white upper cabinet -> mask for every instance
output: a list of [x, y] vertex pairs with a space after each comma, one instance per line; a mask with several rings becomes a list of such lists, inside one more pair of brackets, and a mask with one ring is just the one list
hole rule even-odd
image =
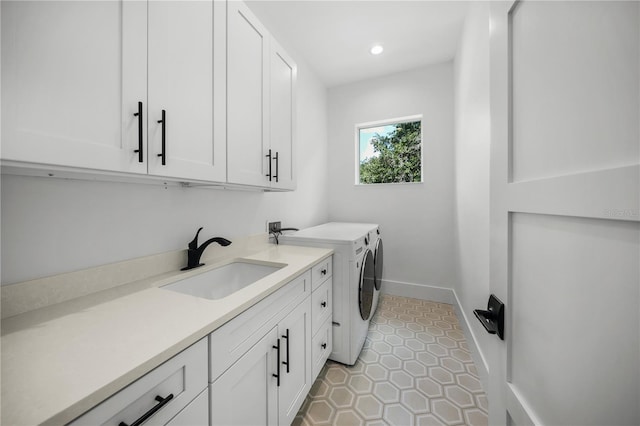
[[294, 168], [295, 102], [296, 65], [242, 1], [228, 1], [227, 57], [228, 94], [227, 107], [227, 182], [281, 189], [295, 189]]
[[295, 141], [296, 131], [295, 127], [296, 99], [295, 87], [296, 89], [297, 68], [294, 62], [281, 47], [272, 39], [270, 45], [270, 104], [269, 108], [270, 116], [270, 147], [275, 165], [272, 169], [271, 187], [295, 190]]
[[268, 138], [267, 128], [268, 122], [267, 78], [268, 72], [269, 37], [266, 30], [243, 2], [237, 1], [228, 1], [227, 38], [227, 154], [228, 167], [227, 176], [229, 182], [267, 187], [268, 181], [263, 170], [264, 157], [263, 146]]
[[[226, 176], [225, 139], [224, 126], [217, 126], [214, 134], [214, 90], [224, 97], [224, 75], [216, 77], [214, 88], [214, 72], [224, 73], [224, 49], [214, 49], [214, 26], [218, 26], [215, 36], [224, 38], [225, 7], [210, 1], [10, 2], [2, 2], [2, 159], [24, 162], [121, 172], [132, 172], [185, 179], [224, 182]], [[225, 114], [218, 104], [215, 114]], [[221, 12], [214, 16], [214, 7]]]
[[148, 6], [148, 85], [149, 89], [148, 98], [149, 107], [148, 124], [148, 174], [171, 177], [212, 181], [224, 181], [226, 164], [224, 133], [220, 139], [214, 136], [214, 67], [218, 59], [224, 60], [224, 52], [214, 52], [214, 27], [225, 23], [224, 10], [214, 15], [214, 1], [149, 1]]
[[2, 10], [2, 148], [0, 158], [5, 162], [68, 167], [79, 169], [144, 174], [184, 181], [224, 182], [278, 190], [295, 190], [295, 111], [296, 65], [242, 1], [163, 1], [159, 0], [137, 1], [74, 2], [54, 1], [2, 1]]
[[[1, 5], [2, 51], [2, 159], [7, 160], [125, 172], [147, 173], [146, 159], [139, 163], [136, 152], [139, 140], [138, 102], [143, 102], [143, 119], [146, 119], [146, 52], [147, 10], [146, 2], [67, 2], [3, 1]], [[146, 132], [143, 120], [142, 139]]]

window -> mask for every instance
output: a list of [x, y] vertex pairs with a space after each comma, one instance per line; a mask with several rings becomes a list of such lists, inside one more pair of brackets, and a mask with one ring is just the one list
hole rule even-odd
[[362, 124], [357, 126], [357, 155], [358, 163], [356, 169], [356, 184], [403, 183], [422, 182], [422, 154], [421, 115], [388, 121]]

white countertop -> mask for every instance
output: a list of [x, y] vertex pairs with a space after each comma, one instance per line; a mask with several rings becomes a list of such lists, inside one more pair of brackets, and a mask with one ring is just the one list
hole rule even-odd
[[280, 245], [239, 259], [252, 261], [282, 263], [286, 266], [251, 285], [220, 300], [208, 300], [175, 292], [157, 287], [216, 268], [231, 261], [219, 262], [186, 272], [174, 272], [27, 313], [3, 320], [1, 344], [1, 424], [7, 425], [64, 424], [72, 420], [210, 333], [331, 254], [331, 250]]

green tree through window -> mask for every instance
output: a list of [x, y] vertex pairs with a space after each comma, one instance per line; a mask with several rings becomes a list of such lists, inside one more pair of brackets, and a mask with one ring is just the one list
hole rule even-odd
[[[359, 180], [360, 184], [391, 183], [414, 182], [421, 182], [421, 121], [414, 121], [387, 125], [383, 127], [369, 128], [360, 128], [360, 151]], [[380, 132], [371, 133], [373, 129], [379, 129]], [[364, 150], [365, 142], [370, 145]], [[367, 141], [367, 132], [369, 136]]]

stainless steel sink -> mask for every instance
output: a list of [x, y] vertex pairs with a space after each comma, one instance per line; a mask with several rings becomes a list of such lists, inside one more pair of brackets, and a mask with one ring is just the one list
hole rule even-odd
[[249, 263], [245, 262], [234, 262], [207, 272], [161, 287], [168, 290], [213, 300], [220, 299], [230, 295], [281, 269], [285, 265], [274, 265], [276, 266]]

